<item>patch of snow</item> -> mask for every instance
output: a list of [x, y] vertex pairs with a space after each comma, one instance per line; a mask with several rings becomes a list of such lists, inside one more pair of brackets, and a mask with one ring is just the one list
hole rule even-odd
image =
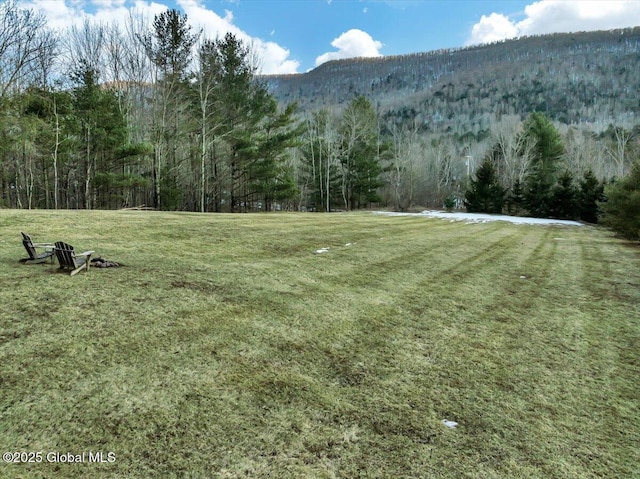
[[430, 217], [448, 219], [452, 222], [459, 221], [463, 221], [466, 223], [484, 223], [492, 221], [504, 221], [516, 224], [541, 225], [555, 225], [578, 226], [584, 226], [576, 221], [541, 218], [520, 217], [514, 216], [477, 213], [447, 212], [431, 210], [426, 210], [420, 213], [402, 213], [378, 211], [373, 213], [391, 216], [415, 216]]
[[326, 247], [314, 251], [315, 254], [318, 254], [327, 253], [329, 249], [330, 248]]

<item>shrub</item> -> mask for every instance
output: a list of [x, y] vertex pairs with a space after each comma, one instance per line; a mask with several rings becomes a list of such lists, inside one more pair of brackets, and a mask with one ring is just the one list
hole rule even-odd
[[449, 211], [455, 208], [456, 204], [456, 200], [455, 195], [451, 194], [445, 198], [443, 202], [443, 205], [446, 210]]

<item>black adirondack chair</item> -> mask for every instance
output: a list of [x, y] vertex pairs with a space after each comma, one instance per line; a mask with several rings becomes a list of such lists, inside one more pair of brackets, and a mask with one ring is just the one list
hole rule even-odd
[[[30, 257], [21, 259], [20, 262], [27, 264], [32, 264], [43, 263], [49, 261], [53, 264], [55, 256], [54, 249], [55, 248], [54, 244], [48, 243], [34, 243], [31, 237], [23, 232], [22, 231], [23, 240], [23, 244], [29, 256]], [[38, 249], [43, 250], [42, 252], [38, 252]]]
[[72, 276], [84, 269], [88, 272], [90, 264], [90, 258], [94, 251], [87, 251], [83, 253], [75, 253], [74, 247], [63, 242], [55, 242], [55, 253], [60, 265], [60, 269], [71, 270], [70, 275]]

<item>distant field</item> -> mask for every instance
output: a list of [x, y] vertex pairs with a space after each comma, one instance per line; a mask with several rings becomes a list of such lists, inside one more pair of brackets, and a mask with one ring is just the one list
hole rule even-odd
[[[574, 227], [452, 223], [447, 220], [355, 214], [285, 214], [229, 215], [146, 212], [28, 211], [0, 210], [0, 452], [42, 452], [42, 463], [0, 464], [0, 478], [220, 477], [297, 478], [615, 478], [640, 477], [640, 249], [594, 227]], [[69, 276], [48, 265], [23, 265], [20, 230], [31, 234], [36, 242], [61, 240], [126, 266]], [[46, 462], [85, 452], [85, 464]], [[88, 453], [104, 452], [103, 463], [88, 463]], [[443, 426], [443, 418], [460, 423], [454, 430]]]

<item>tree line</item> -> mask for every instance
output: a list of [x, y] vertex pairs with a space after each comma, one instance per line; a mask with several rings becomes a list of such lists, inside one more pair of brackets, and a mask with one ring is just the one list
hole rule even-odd
[[[487, 154], [467, 186], [464, 203], [469, 212], [504, 213], [573, 220], [595, 223], [601, 221], [629, 239], [640, 240], [640, 152], [636, 146], [633, 151], [635, 159], [626, 175], [623, 170], [621, 179], [612, 178], [608, 185], [606, 180], [598, 180], [591, 168], [586, 169], [580, 178], [576, 178], [563, 161], [566, 150], [558, 131], [544, 114], [532, 113], [526, 121], [520, 135], [520, 152], [530, 145], [529, 164], [523, 179], [515, 178], [510, 187], [504, 185], [504, 177], [498, 172], [505, 162], [504, 152], [499, 143]], [[627, 138], [622, 131], [616, 130], [617, 138]]]
[[[86, 23], [80, 28], [72, 28], [62, 40], [49, 37], [49, 44], [34, 44], [33, 31], [46, 31], [43, 18], [12, 3], [5, 3], [0, 13], [4, 22], [15, 24], [14, 37], [28, 45], [24, 50], [25, 61], [20, 64], [14, 61], [15, 40], [6, 38], [0, 49], [1, 70], [7, 78], [0, 102], [3, 127], [0, 133], [0, 200], [5, 206], [31, 208], [113, 208], [144, 204], [160, 209], [179, 209], [199, 211], [243, 211], [258, 200], [267, 205], [291, 195], [294, 188], [289, 168], [281, 161], [286, 150], [294, 145], [298, 133], [293, 124], [293, 107], [281, 109], [255, 76], [256, 66], [250, 49], [231, 34], [213, 40], [204, 38], [189, 26], [186, 15], [171, 9], [155, 17], [151, 26], [132, 16], [124, 32], [117, 27]], [[69, 64], [69, 71], [52, 82], [46, 80], [54, 70], [48, 69], [59, 56]], [[17, 73], [9, 77], [11, 67]]]
[[[556, 205], [563, 184], [574, 194], [584, 181], [602, 188], [603, 182], [627, 176], [638, 153], [638, 128], [612, 126], [595, 132], [584, 126], [553, 125], [544, 114], [536, 113], [523, 118], [516, 114], [504, 114], [492, 120], [485, 131], [431, 131], [417, 117], [401, 123], [390, 121], [371, 100], [356, 94], [343, 106], [325, 104], [302, 111], [295, 104], [279, 105], [263, 77], [258, 76], [259, 62], [249, 46], [232, 34], [212, 40], [191, 28], [185, 15], [171, 8], [149, 22], [133, 13], [124, 26], [89, 23], [55, 34], [47, 29], [43, 17], [10, 1], [0, 5], [0, 20], [6, 33], [0, 34], [0, 206], [19, 208], [115, 208], [145, 206], [159, 209], [210, 212], [239, 212], [284, 209], [315, 211], [347, 210], [379, 205], [405, 211], [418, 206], [473, 205], [466, 193], [482, 175], [481, 165], [488, 157], [504, 197], [503, 210], [540, 215], [583, 216], [577, 205], [561, 212]], [[548, 143], [553, 144], [553, 154], [539, 152]]]

